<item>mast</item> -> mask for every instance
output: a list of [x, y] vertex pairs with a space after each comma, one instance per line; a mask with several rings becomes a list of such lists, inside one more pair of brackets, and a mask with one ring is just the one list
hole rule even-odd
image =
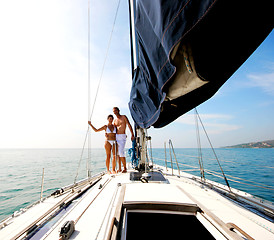
[[[137, 69], [139, 61], [138, 50], [138, 45], [136, 39], [135, 23], [136, 5], [136, 0], [128, 0], [129, 4], [129, 10], [130, 30], [130, 34], [131, 54], [131, 59], [132, 75], [132, 79], [134, 78], [134, 74], [136, 69]], [[135, 132], [137, 140], [137, 146], [139, 150], [139, 157], [140, 159], [138, 168], [143, 170], [144, 169], [146, 173], [147, 171], [148, 163], [146, 163], [147, 142], [148, 137], [147, 136], [147, 131], [145, 128], [141, 128], [135, 124]]]
[[[91, 100], [91, 81], [90, 66], [91, 68], [90, 59], [90, 19], [91, 21], [90, 14], [90, 0], [88, 2], [88, 39], [87, 38], [88, 42], [88, 79], [88, 119], [90, 118], [91, 114], [91, 104], [90, 106]], [[88, 156], [86, 160], [86, 167], [87, 177], [90, 177], [90, 171], [89, 164], [91, 157], [91, 131], [88, 131]]]
[[129, 12], [130, 30], [130, 34], [131, 52], [131, 59], [132, 75], [132, 79], [134, 76], [134, 72], [137, 67], [137, 57], [138, 59], [137, 52], [137, 46], [136, 37], [135, 26], [134, 22], [136, 10], [136, 0], [128, 0], [129, 4]]

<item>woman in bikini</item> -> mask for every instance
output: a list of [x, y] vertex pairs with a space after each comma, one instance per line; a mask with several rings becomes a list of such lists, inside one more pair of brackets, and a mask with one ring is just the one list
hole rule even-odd
[[[108, 174], [113, 173], [113, 174], [116, 173], [115, 166], [116, 168], [116, 148], [117, 150], [116, 141], [116, 127], [112, 124], [114, 119], [113, 115], [108, 115], [107, 120], [108, 120], [108, 124], [101, 127], [102, 128], [96, 129], [91, 123], [91, 121], [88, 121], [88, 123], [92, 128], [95, 132], [97, 132], [105, 130], [105, 134], [106, 138], [105, 142], [106, 160], [106, 165]], [[113, 154], [112, 165], [112, 172], [110, 172], [109, 168], [110, 164], [111, 150]]]

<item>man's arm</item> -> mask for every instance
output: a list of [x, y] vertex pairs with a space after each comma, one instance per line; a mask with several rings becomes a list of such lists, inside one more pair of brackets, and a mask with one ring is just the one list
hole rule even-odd
[[127, 117], [125, 115], [126, 124], [128, 125], [129, 129], [131, 132], [131, 140], [133, 141], [135, 139], [133, 129]]

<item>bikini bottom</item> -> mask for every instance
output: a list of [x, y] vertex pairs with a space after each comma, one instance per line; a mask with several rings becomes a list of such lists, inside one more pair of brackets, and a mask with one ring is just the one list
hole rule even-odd
[[111, 145], [112, 146], [117, 142], [114, 140], [107, 140], [107, 143], [108, 141]]

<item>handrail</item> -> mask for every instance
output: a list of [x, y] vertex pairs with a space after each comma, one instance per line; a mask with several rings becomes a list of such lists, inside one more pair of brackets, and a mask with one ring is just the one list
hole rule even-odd
[[122, 207], [124, 200], [126, 186], [124, 185], [123, 184], [120, 193], [120, 195], [118, 199], [117, 206], [115, 210], [114, 216], [113, 216], [110, 227], [108, 233], [106, 240], [112, 240], [116, 239], [118, 232], [120, 222], [119, 224], [119, 222], [122, 210]]
[[228, 226], [231, 231], [233, 231], [235, 229], [241, 233], [247, 240], [256, 240], [253, 238], [244, 231], [239, 227], [235, 224], [231, 223], [227, 223], [226, 225]]
[[202, 210], [201, 215], [209, 221], [207, 217], [207, 216], [214, 220], [215, 223], [224, 231], [225, 235], [227, 235], [231, 238], [237, 240], [243, 239], [241, 237], [237, 235], [234, 231], [231, 231], [225, 223], [211, 211], [207, 208], [204, 205], [191, 195], [182, 188], [179, 186], [176, 187], [179, 189], [188, 197], [194, 202], [198, 205], [198, 207]]
[[35, 225], [47, 216], [56, 209], [58, 209], [61, 205], [63, 203], [67, 200], [73, 196], [77, 195], [79, 193], [71, 192], [68, 195], [54, 205], [47, 211], [38, 218], [35, 220], [30, 224], [10, 239], [14, 240], [20, 237], [27, 232]]

